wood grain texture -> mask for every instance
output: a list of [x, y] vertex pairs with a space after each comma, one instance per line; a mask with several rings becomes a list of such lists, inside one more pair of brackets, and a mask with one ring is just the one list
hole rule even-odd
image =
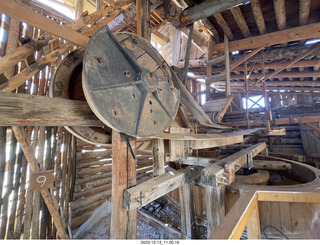
[[104, 126], [94, 115], [86, 102], [67, 100], [65, 99], [51, 98], [40, 96], [36, 96], [21, 94], [0, 92], [0, 114], [2, 115], [0, 119], [0, 125], [14, 125], [25, 126], [29, 125], [66, 126], [71, 126], [75, 125], [82, 126]]

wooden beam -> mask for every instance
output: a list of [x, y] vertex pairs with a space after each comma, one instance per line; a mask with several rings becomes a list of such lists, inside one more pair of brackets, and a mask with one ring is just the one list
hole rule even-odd
[[182, 24], [187, 25], [196, 21], [202, 19], [209, 17], [215, 14], [220, 13], [225, 10], [229, 9], [235, 6], [242, 4], [246, 2], [245, 0], [208, 0], [198, 4], [197, 4], [182, 11], [182, 13], [180, 19]]
[[282, 124], [285, 125], [291, 124], [308, 123], [315, 123], [320, 122], [320, 116], [305, 116], [303, 117], [298, 117], [282, 118], [274, 119], [274, 123], [278, 125]]
[[34, 96], [25, 94], [9, 93], [0, 92], [0, 125], [4, 126], [5, 125], [30, 126], [30, 125], [45, 126], [102, 126], [104, 125], [92, 112], [86, 102], [81, 101], [77, 101], [39, 96]]
[[320, 134], [320, 128], [310, 123], [305, 123], [306, 125], [319, 132]]
[[150, 16], [150, 12], [151, 8], [150, 4], [148, 0], [137, 0], [136, 3], [137, 15], [136, 13], [137, 21], [137, 35], [142, 37], [146, 39], [149, 43], [151, 41]]
[[204, 168], [201, 172], [201, 183], [212, 186], [216, 186], [230, 184], [234, 181], [235, 176], [235, 172], [239, 170], [243, 166], [247, 163], [248, 159], [248, 154], [252, 154], [252, 158], [254, 157], [267, 147], [265, 143], [259, 143], [242, 150], [227, 157], [215, 163], [208, 167]]
[[224, 19], [221, 13], [218, 13], [214, 15], [215, 18], [217, 22], [223, 30], [225, 34], [226, 34], [229, 39], [229, 40], [233, 40], [234, 38], [234, 36], [230, 28]]
[[192, 183], [187, 183], [182, 185], [179, 189], [180, 204], [181, 222], [181, 238], [184, 239], [195, 239], [196, 237], [196, 226], [194, 209], [193, 194], [192, 187]]
[[226, 61], [225, 62], [225, 68], [226, 80], [225, 78], [226, 86], [226, 97], [227, 97], [231, 96], [231, 92], [230, 75], [230, 70], [231, 72], [230, 63], [229, 44], [229, 40], [226, 34], [225, 34], [224, 38], [225, 52]]
[[286, 18], [285, 1], [283, 0], [273, 0], [275, 13], [276, 17], [277, 26], [279, 30], [283, 30], [286, 26]]
[[[207, 77], [212, 76], [212, 66], [214, 62], [213, 60], [212, 62], [212, 51], [213, 41], [213, 37], [210, 37], [209, 42], [209, 44], [207, 54], [207, 66], [206, 75]], [[206, 83], [206, 101], [209, 101], [211, 96], [211, 85], [210, 83]], [[223, 56], [223, 60], [225, 60], [224, 58]]]
[[264, 18], [261, 9], [260, 5], [259, 0], [252, 0], [250, 3], [253, 15], [257, 26], [259, 30], [260, 35], [266, 34], [266, 28]]
[[206, 210], [207, 224], [208, 222], [207, 229], [207, 238], [209, 238], [211, 233], [219, 226], [225, 216], [225, 188], [224, 186], [220, 187], [214, 187], [207, 185], [205, 188], [205, 196]]
[[85, 48], [89, 40], [89, 38], [65, 26], [61, 25], [54, 21], [40, 14], [33, 11], [19, 3], [15, 0], [9, 2], [5, 0], [0, 0], [0, 11], [11, 17], [21, 21], [29, 24], [29, 25], [50, 33], [58, 37], [60, 37], [70, 42]]
[[185, 60], [183, 72], [183, 78], [182, 82], [185, 86], [186, 84], [187, 76], [189, 65], [190, 55], [192, 44], [193, 34], [194, 28], [194, 24], [191, 24], [188, 29], [189, 29], [188, 37], [187, 41], [187, 45], [185, 55]]
[[187, 167], [189, 168], [182, 169], [175, 171], [170, 172], [146, 181], [138, 185], [125, 190], [123, 194], [123, 205], [127, 210], [131, 210], [140, 207], [144, 206], [149, 203], [156, 199], [185, 184], [200, 177], [201, 167]]
[[307, 24], [310, 11], [310, 6], [311, 0], [300, 0], [299, 3], [299, 25], [302, 26]]
[[56, 49], [50, 53], [41, 58], [34, 62], [26, 68], [16, 75], [11, 78], [5, 83], [1, 86], [0, 87], [0, 91], [5, 92], [11, 92], [26, 82], [26, 80], [30, 79], [31, 78], [35, 75], [42, 69], [49, 65], [53, 62], [57, 61], [58, 59], [72, 48], [70, 44], [67, 44], [62, 47], [57, 49]]
[[[66, 225], [62, 218], [61, 218], [59, 210], [59, 205], [56, 199], [51, 194], [48, 189], [41, 189], [40, 192], [51, 215], [57, 230], [57, 232], [61, 239], [69, 239], [69, 237], [66, 232]], [[34, 156], [32, 147], [30, 145], [27, 141], [25, 134], [22, 129], [22, 128], [13, 126], [12, 128], [14, 132], [16, 138], [19, 143], [19, 144], [23, 151], [26, 158], [30, 165], [32, 172], [38, 172], [40, 171], [39, 164], [38, 160]]]
[[292, 169], [292, 167], [290, 163], [287, 163], [283, 161], [278, 161], [260, 160], [253, 160], [253, 168], [258, 169], [260, 169], [265, 170], [263, 169], [270, 170], [287, 170]]
[[19, 0], [20, 3], [29, 8], [33, 10], [43, 14], [49, 16], [66, 24], [67, 23], [72, 23], [73, 21], [72, 19], [61, 13], [55, 9], [38, 1], [30, 0]]
[[251, 36], [251, 34], [247, 24], [242, 14], [240, 7], [235, 7], [230, 9], [233, 16], [238, 26], [241, 31], [242, 35], [246, 38], [252, 37]]
[[159, 176], [165, 173], [165, 167], [164, 169], [165, 163], [165, 153], [164, 140], [162, 139], [153, 139], [153, 177]]
[[84, 0], [76, 0], [75, 5], [75, 18], [76, 20], [80, 18], [84, 10]]
[[290, 202], [311, 203], [320, 203], [320, 195], [319, 191], [309, 192], [308, 191], [304, 192], [298, 192], [290, 191], [292, 192], [286, 191], [257, 191], [257, 193], [258, 201], [279, 202]]
[[214, 39], [216, 43], [219, 43], [221, 38], [220, 37], [220, 36], [213, 24], [209, 21], [210, 20], [206, 18], [201, 20], [202, 24], [207, 28], [210, 33], [211, 31], [211, 34]]
[[248, 218], [247, 229], [247, 233], [248, 239], [253, 239], [258, 240], [256, 239], [261, 239], [261, 234], [260, 221], [259, 214], [258, 201], [255, 206], [249, 219]]
[[[111, 205], [112, 209], [111, 214], [111, 218], [110, 239], [136, 239], [136, 230], [137, 210], [133, 208], [128, 212], [122, 205], [125, 200], [124, 197], [124, 192], [126, 189], [136, 185], [136, 159], [134, 158], [135, 150], [135, 140], [130, 139], [128, 136], [116, 131], [112, 130], [112, 192]], [[129, 143], [131, 149], [133, 153], [130, 152], [129, 147]]]
[[238, 200], [229, 211], [220, 226], [217, 227], [214, 232], [210, 234], [210, 239], [240, 239], [241, 236], [247, 224], [247, 223], [251, 216], [257, 204], [257, 199], [258, 201], [257, 195], [253, 189], [242, 194]]
[[[320, 22], [298, 27], [288, 29], [254, 37], [233, 41], [229, 43], [230, 52], [238, 50], [254, 49], [257, 48], [265, 47], [277, 44], [306, 39], [316, 38], [320, 36]], [[224, 44], [215, 44], [213, 47], [213, 53], [223, 53], [224, 49]]]

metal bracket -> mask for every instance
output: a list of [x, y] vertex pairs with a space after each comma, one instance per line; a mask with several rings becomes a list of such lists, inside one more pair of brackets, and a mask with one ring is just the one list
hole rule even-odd
[[247, 169], [250, 170], [253, 166], [253, 157], [252, 152], [249, 152], [247, 155]]
[[131, 154], [134, 160], [135, 159], [136, 161], [136, 158], [134, 154], [133, 150], [131, 146], [130, 141], [135, 140], [135, 137], [133, 137], [123, 133], [120, 133], [121, 137], [121, 141], [124, 142], [128, 143], [127, 144], [127, 150], [130, 151]]

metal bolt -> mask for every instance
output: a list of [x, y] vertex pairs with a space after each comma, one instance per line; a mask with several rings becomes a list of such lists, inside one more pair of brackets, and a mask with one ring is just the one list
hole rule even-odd
[[131, 72], [129, 71], [124, 71], [124, 75], [129, 78], [131, 77]]

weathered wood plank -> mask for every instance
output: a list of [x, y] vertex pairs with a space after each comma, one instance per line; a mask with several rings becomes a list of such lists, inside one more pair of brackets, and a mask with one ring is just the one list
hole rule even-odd
[[[63, 239], [68, 239], [69, 237], [66, 232], [66, 225], [62, 219], [61, 218], [59, 211], [59, 206], [57, 200], [50, 194], [49, 190], [40, 190], [41, 194], [45, 202], [52, 217], [58, 232], [58, 235]], [[18, 142], [24, 153], [31, 167], [32, 172], [33, 171], [39, 171], [39, 168], [37, 159], [35, 158], [32, 150], [31, 147], [27, 141], [23, 131], [18, 127], [12, 127]]]
[[[229, 46], [230, 52], [238, 50], [254, 49], [257, 48], [269, 46], [277, 44], [289, 42], [293, 41], [309, 39], [316, 38], [320, 36], [320, 23], [314, 23], [307, 25], [283, 30], [275, 32], [268, 34], [243, 39], [229, 42]], [[217, 44], [213, 45], [213, 52], [218, 53], [224, 53], [224, 47], [223, 43], [221, 44]]]
[[189, 182], [200, 177], [201, 167], [187, 167], [189, 168], [182, 169], [175, 171], [170, 172], [154, 178], [144, 182], [134, 187], [125, 190], [123, 194], [123, 205], [127, 210], [131, 210], [135, 208], [141, 207], [158, 198], [181, 186], [185, 183]]
[[27, 23], [32, 26], [36, 27], [42, 30], [50, 33], [58, 37], [60, 37], [82, 47], [86, 47], [89, 40], [89, 38], [65, 26], [61, 25], [54, 21], [28, 8], [22, 5], [15, 0], [9, 2], [4, 0], [0, 0], [0, 11], [4, 13], [8, 16]]
[[203, 19], [211, 16], [215, 14], [231, 8], [235, 6], [247, 2], [243, 0], [231, 0], [233, 1], [225, 0], [207, 0], [186, 9], [182, 12], [181, 18], [181, 22], [185, 24], [189, 24], [201, 19]]
[[89, 107], [86, 102], [63, 99], [45, 97], [41, 96], [35, 96], [23, 94], [9, 93], [0, 92], [0, 112], [1, 116], [0, 121], [0, 125], [10, 125], [27, 126], [32, 125], [61, 126], [103, 126], [103, 123], [98, 120]]
[[112, 168], [112, 202], [111, 221], [110, 238], [115, 239], [132, 239], [136, 237], [136, 220], [137, 210], [131, 209], [131, 212], [128, 212], [123, 206], [124, 201], [125, 203], [124, 192], [125, 190], [136, 184], [136, 161], [131, 154], [128, 148], [128, 142], [133, 145], [132, 149], [134, 153], [135, 145], [134, 141], [126, 140], [127, 136], [113, 130], [112, 133], [112, 157], [113, 161]]
[[226, 180], [226, 184], [231, 184], [234, 180], [235, 176], [235, 172], [241, 168], [241, 167], [247, 163], [248, 154], [252, 152], [252, 157], [256, 156], [259, 153], [266, 148], [266, 143], [259, 143], [242, 150], [213, 164], [210, 166], [203, 169], [201, 175], [201, 183], [212, 186], [217, 186], [224, 183]]

